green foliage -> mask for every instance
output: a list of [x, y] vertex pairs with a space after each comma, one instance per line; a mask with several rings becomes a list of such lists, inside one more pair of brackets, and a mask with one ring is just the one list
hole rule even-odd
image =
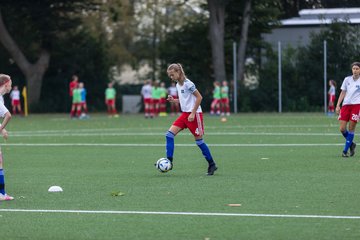
[[88, 31], [82, 30], [69, 34], [67, 39], [58, 42], [56, 46], [57, 51], [53, 52], [52, 62], [46, 74], [41, 97], [42, 101], [37, 107], [36, 111], [46, 111], [63, 112], [69, 110], [71, 103], [68, 92], [72, 74], [78, 74], [80, 82], [84, 82], [87, 93], [87, 98], [89, 110], [101, 109], [105, 109], [104, 100], [104, 92], [109, 80], [108, 71], [110, 67], [110, 63], [107, 57], [107, 47], [105, 41], [93, 38]]
[[167, 75], [166, 70], [169, 63], [181, 63], [188, 78], [194, 82], [204, 98], [202, 105], [206, 110], [210, 103], [212, 96], [211, 92], [213, 85], [213, 79], [211, 69], [211, 57], [210, 44], [207, 37], [208, 33], [208, 28], [206, 18], [199, 18], [197, 21], [187, 25], [180, 29], [167, 34], [165, 41], [160, 44], [160, 57], [162, 60], [162, 70], [160, 74], [160, 79], [166, 82], [170, 85], [169, 78]]
[[[360, 33], [360, 28], [356, 26], [352, 26], [346, 23], [341, 23], [335, 22], [316, 34], [312, 34], [310, 44], [305, 47], [300, 47], [296, 49], [289, 47], [282, 50], [282, 89], [283, 111], [322, 111], [324, 104], [324, 77], [323, 73], [324, 43], [325, 39], [327, 42], [327, 73], [328, 79], [334, 79], [339, 87], [345, 77], [351, 74], [350, 63], [357, 61], [360, 54], [360, 44], [356, 38]], [[278, 98], [277, 95], [278, 91], [277, 84], [278, 69], [277, 54], [269, 50], [267, 53], [267, 59], [260, 72], [260, 81], [259, 92], [266, 92], [265, 97], [257, 100], [266, 103], [264, 107], [258, 108], [258, 104], [251, 101], [251, 111], [258, 110], [266, 111], [270, 109], [276, 110]]]

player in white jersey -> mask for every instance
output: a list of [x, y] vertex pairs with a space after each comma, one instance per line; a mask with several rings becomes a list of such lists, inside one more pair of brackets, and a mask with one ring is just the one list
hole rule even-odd
[[141, 90], [141, 94], [143, 98], [144, 108], [144, 113], [146, 118], [151, 117], [153, 116], [152, 101], [152, 87], [151, 82], [150, 80], [146, 80]]
[[[5, 107], [4, 102], [0, 100], [0, 115], [3, 119], [3, 120], [0, 126], [0, 132], [3, 137], [5, 140], [8, 138], [8, 134], [5, 128], [10, 120], [11, 119], [11, 115], [7, 108]], [[5, 181], [3, 167], [3, 156], [1, 150], [0, 151], [0, 201], [6, 201], [13, 200], [14, 198], [6, 194], [5, 187]], [[0, 74], [0, 95], [2, 96], [10, 92], [12, 83], [10, 76], [4, 74]]]
[[334, 114], [335, 110], [334, 104], [335, 106], [336, 90], [336, 82], [333, 80], [329, 80], [329, 86], [328, 97], [329, 101], [328, 106], [328, 114], [330, 115]]
[[[176, 85], [176, 83], [172, 82], [170, 87], [168, 89], [168, 94], [172, 96], [174, 99], [178, 99], [178, 95]], [[171, 114], [174, 115], [178, 113], [179, 113], [179, 104], [175, 102], [171, 102], [170, 104], [171, 110]]]
[[[336, 113], [339, 114], [338, 119], [340, 123], [340, 131], [346, 140], [344, 148], [342, 154], [343, 157], [349, 157], [348, 151], [350, 148], [350, 156], [354, 156], [355, 152], [356, 144], [353, 140], [356, 126], [360, 116], [360, 62], [355, 62], [351, 64], [352, 74], [354, 75], [345, 78], [341, 86], [341, 91], [336, 107]], [[342, 103], [342, 107], [340, 108], [341, 103]]]
[[21, 114], [22, 114], [21, 104], [20, 99], [20, 91], [18, 90], [18, 86], [15, 85], [13, 88], [13, 89], [10, 94], [12, 109], [12, 114], [15, 115], [16, 113]]
[[203, 155], [208, 163], [207, 175], [213, 175], [217, 168], [209, 149], [203, 138], [204, 130], [202, 110], [200, 105], [202, 100], [202, 97], [200, 93], [196, 88], [195, 84], [187, 78], [180, 63], [168, 65], [167, 73], [171, 80], [176, 82], [176, 86], [178, 93], [178, 99], [174, 99], [170, 94], [167, 100], [170, 102], [175, 102], [180, 103], [180, 106], [182, 113], [174, 122], [166, 134], [166, 154], [168, 159], [173, 163], [174, 143], [174, 139], [177, 134], [187, 127], [194, 136], [197, 145], [201, 150]]

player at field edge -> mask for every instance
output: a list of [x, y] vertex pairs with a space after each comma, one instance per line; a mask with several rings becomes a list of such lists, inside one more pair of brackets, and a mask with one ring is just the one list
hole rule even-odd
[[221, 92], [220, 83], [216, 81], [212, 84], [214, 85], [213, 96], [213, 100], [212, 100], [210, 108], [211, 108], [210, 114], [213, 115], [215, 114], [220, 115], [220, 111], [221, 97]]
[[[336, 107], [336, 113], [340, 115], [338, 118], [340, 125], [340, 131], [346, 140], [344, 148], [342, 153], [342, 157], [354, 156], [355, 152], [356, 144], [353, 140], [357, 123], [359, 121], [360, 105], [360, 79], [359, 81], [360, 73], [360, 62], [355, 62], [351, 64], [352, 74], [351, 76], [345, 77], [341, 86], [341, 90]], [[347, 152], [350, 148], [350, 154]], [[340, 106], [342, 102], [342, 108]]]
[[22, 113], [20, 97], [20, 91], [18, 90], [18, 86], [14, 85], [16, 86], [13, 86], [13, 90], [10, 93], [11, 102], [12, 108], [12, 113], [13, 115], [17, 114], [17, 113], [21, 115]]
[[144, 108], [144, 112], [145, 118], [151, 117], [151, 118], [153, 117], [152, 100], [152, 84], [151, 80], [146, 80], [144, 83], [144, 84], [141, 89], [141, 93], [143, 100]]
[[170, 94], [167, 99], [170, 102], [180, 103], [180, 107], [182, 114], [175, 120], [166, 134], [166, 157], [173, 163], [174, 143], [174, 139], [177, 134], [184, 129], [188, 128], [195, 138], [195, 141], [208, 163], [207, 175], [213, 175], [217, 168], [216, 164], [207, 145], [203, 139], [204, 130], [202, 109], [200, 105], [202, 100], [202, 96], [196, 88], [195, 84], [187, 78], [180, 63], [173, 63], [168, 66], [167, 73], [171, 80], [176, 82], [176, 86], [178, 93], [178, 99], [174, 99]]
[[[5, 128], [10, 120], [11, 119], [11, 115], [7, 108], [5, 107], [2, 96], [5, 94], [9, 93], [11, 90], [12, 81], [10, 76], [5, 74], [0, 74], [0, 93], [1, 97], [0, 106], [0, 115], [3, 119], [3, 120], [0, 126], [0, 132], [4, 139], [7, 140], [8, 136], [8, 134]], [[0, 151], [0, 201], [7, 201], [15, 199], [9, 195], [6, 194], [5, 187], [5, 182], [3, 166], [3, 156], [1, 150]]]
[[223, 81], [220, 89], [221, 95], [221, 110], [222, 108], [221, 114], [223, 117], [226, 113], [226, 116], [230, 116], [230, 107], [229, 102], [230, 104], [229, 97], [229, 89], [227, 81]]
[[108, 86], [105, 91], [105, 103], [107, 107], [108, 118], [109, 117], [119, 117], [119, 116], [116, 109], [116, 90], [114, 87], [112, 82], [111, 82], [107, 84], [109, 85]]
[[336, 82], [333, 80], [329, 80], [328, 85], [329, 83], [328, 99], [329, 99], [328, 106], [328, 115], [333, 115], [335, 111], [335, 107], [336, 91]]

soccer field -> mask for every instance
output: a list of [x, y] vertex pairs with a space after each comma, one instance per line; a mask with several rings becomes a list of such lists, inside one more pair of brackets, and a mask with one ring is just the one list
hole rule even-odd
[[[221, 122], [219, 117], [204, 116], [205, 126], [205, 138], [219, 167], [214, 176], [205, 176], [207, 164], [188, 130], [183, 131], [175, 139], [174, 169], [167, 173], [161, 173], [154, 168], [154, 163], [165, 154], [165, 134], [175, 117], [164, 117], [153, 119], [144, 119], [142, 115], [122, 115], [118, 118], [108, 118], [104, 115], [94, 115], [88, 120], [70, 120], [67, 115], [32, 115], [26, 118], [13, 118], [7, 128], [10, 133], [9, 141], [0, 140], [4, 157], [7, 193], [15, 197], [14, 201], [0, 203], [0, 230], [2, 239], [182, 239], [257, 239], [275, 240], [284, 239], [360, 239], [360, 151], [352, 158], [345, 159], [341, 157], [344, 140], [339, 133], [337, 119], [320, 113], [289, 113], [279, 114], [261, 113], [232, 115], [227, 122]], [[60, 185], [64, 191], [60, 193], [48, 193], [48, 188], [53, 185]], [[355, 134], [355, 142], [360, 139]]]

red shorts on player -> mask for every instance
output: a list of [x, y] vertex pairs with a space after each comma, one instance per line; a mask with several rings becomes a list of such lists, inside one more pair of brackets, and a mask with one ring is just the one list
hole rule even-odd
[[115, 103], [115, 99], [107, 99], [106, 101], [106, 105], [111, 106], [113, 106]]
[[143, 100], [144, 104], [151, 104], [152, 103], [152, 99], [150, 98], [144, 98]]
[[338, 120], [347, 121], [345, 122], [352, 121], [357, 123], [359, 121], [360, 105], [360, 104], [355, 104], [353, 105], [346, 105], [342, 106], [338, 119]]
[[329, 102], [330, 102], [334, 103], [335, 101], [336, 96], [334, 95], [332, 95], [328, 94]]
[[195, 116], [194, 120], [191, 122], [188, 121], [188, 118], [190, 114], [190, 112], [184, 112], [174, 121], [173, 125], [174, 125], [182, 129], [188, 128], [190, 131], [195, 137], [204, 135], [203, 118], [203, 114], [201, 113], [196, 113]]
[[221, 103], [224, 104], [229, 104], [229, 98], [221, 98]]
[[166, 98], [160, 98], [159, 103], [162, 104], [166, 104]]
[[21, 105], [20, 104], [20, 100], [18, 99], [13, 99], [12, 101], [12, 105], [15, 106]]

